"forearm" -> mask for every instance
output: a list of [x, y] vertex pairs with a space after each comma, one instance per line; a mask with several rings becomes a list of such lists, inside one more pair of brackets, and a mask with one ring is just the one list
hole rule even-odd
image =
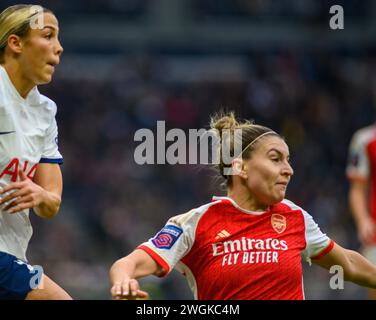
[[135, 279], [148, 275], [155, 274], [159, 268], [153, 259], [141, 250], [136, 249], [129, 255], [115, 262], [112, 266], [109, 273], [111, 285], [111, 294], [114, 299], [145, 299], [149, 296], [147, 292], [141, 290], [138, 281]]
[[345, 279], [346, 280], [353, 282], [359, 285], [364, 286], [371, 288], [376, 288], [376, 266], [374, 265], [359, 253], [351, 250], [346, 250], [347, 252], [348, 261], [350, 266], [349, 271], [344, 273]]
[[136, 263], [130, 259], [126, 259], [128, 258], [126, 257], [116, 261], [112, 266], [110, 270], [110, 280], [112, 284], [119, 283], [120, 283], [125, 280], [131, 279], [135, 279], [136, 277], [135, 278]]
[[116, 261], [112, 266], [110, 270], [110, 280], [112, 284], [123, 282], [125, 280], [136, 279], [151, 275], [160, 275], [163, 270], [149, 255], [142, 250], [137, 249], [131, 253], [131, 254]]
[[39, 216], [43, 218], [50, 218], [54, 217], [57, 213], [60, 207], [61, 201], [61, 196], [58, 194], [54, 192], [46, 191], [46, 189], [43, 193], [43, 197], [42, 200], [39, 205], [33, 207], [34, 212]]

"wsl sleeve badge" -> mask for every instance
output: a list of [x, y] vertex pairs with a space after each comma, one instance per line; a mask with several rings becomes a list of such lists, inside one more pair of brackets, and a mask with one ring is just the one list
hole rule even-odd
[[166, 225], [151, 241], [154, 245], [156, 248], [163, 249], [170, 249], [178, 239], [183, 232], [184, 231], [180, 228], [176, 226], [172, 225]]

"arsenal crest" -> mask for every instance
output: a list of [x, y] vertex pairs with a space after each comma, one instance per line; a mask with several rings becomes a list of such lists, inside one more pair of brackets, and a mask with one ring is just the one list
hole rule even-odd
[[278, 214], [272, 214], [271, 219], [271, 224], [273, 228], [277, 233], [281, 233], [285, 231], [286, 227], [286, 220], [285, 216]]

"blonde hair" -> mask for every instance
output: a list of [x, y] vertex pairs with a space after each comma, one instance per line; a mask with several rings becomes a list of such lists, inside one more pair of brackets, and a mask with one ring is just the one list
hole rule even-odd
[[[6, 9], [0, 13], [0, 64], [4, 64], [4, 56], [5, 50], [7, 46], [9, 36], [13, 34], [23, 38], [27, 36], [30, 29], [31, 20], [38, 12], [32, 9], [36, 5], [28, 5], [23, 4], [11, 6]], [[44, 13], [48, 12], [53, 14], [54, 13], [50, 10], [42, 7]]]
[[[232, 176], [224, 174], [224, 169], [232, 166], [229, 164], [224, 164], [221, 150], [223, 143], [233, 156], [245, 159], [249, 159], [258, 142], [266, 135], [273, 135], [282, 138], [282, 137], [271, 129], [267, 127], [255, 124], [253, 121], [238, 121], [235, 116], [234, 112], [225, 113], [221, 112], [212, 117], [210, 124], [211, 129], [216, 131], [221, 143], [218, 146], [217, 154], [219, 154], [219, 164], [215, 166], [220, 175], [226, 179], [227, 187], [232, 186]], [[241, 153], [234, 156], [235, 145], [240, 146]], [[240, 129], [241, 135], [236, 134], [236, 129]], [[222, 134], [225, 130], [231, 134]], [[224, 142], [223, 139], [227, 139]]]

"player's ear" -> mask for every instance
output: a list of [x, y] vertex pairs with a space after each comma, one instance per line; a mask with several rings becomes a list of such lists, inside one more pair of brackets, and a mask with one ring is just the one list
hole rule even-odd
[[14, 53], [16, 53], [18, 54], [22, 52], [23, 42], [22, 44], [22, 39], [18, 36], [14, 34], [10, 34], [8, 38], [8, 42], [7, 45], [10, 50]]
[[246, 167], [244, 162], [243, 159], [237, 158], [232, 161], [232, 174], [235, 175], [239, 176], [244, 179], [247, 179], [248, 175], [247, 177]]

